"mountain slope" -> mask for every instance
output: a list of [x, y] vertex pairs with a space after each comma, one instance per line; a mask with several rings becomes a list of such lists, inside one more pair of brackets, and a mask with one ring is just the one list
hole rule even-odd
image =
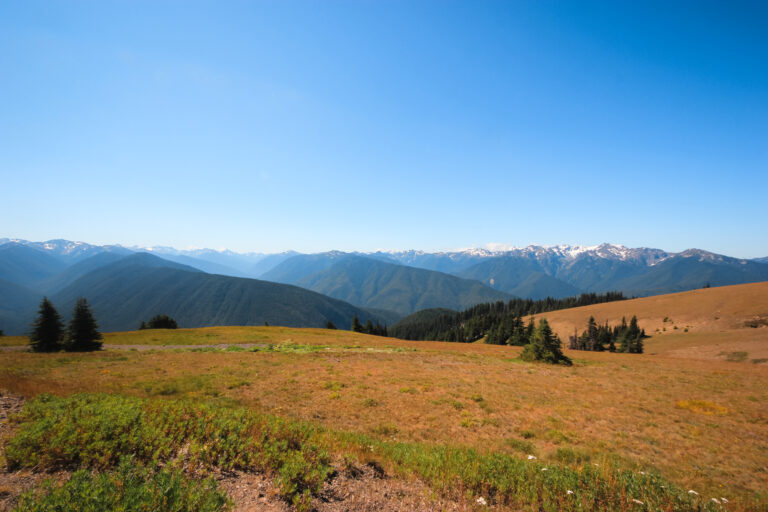
[[494, 288], [516, 296], [537, 299], [549, 297], [559, 298], [572, 296], [580, 294], [581, 290], [548, 274], [538, 261], [520, 256], [504, 256], [487, 259], [457, 274], [461, 277], [480, 281]]
[[341, 260], [353, 256], [349, 254], [337, 251], [333, 251], [324, 253], [295, 255], [279, 263], [275, 267], [261, 275], [260, 278], [265, 280], [270, 281], [288, 284], [297, 284], [310, 276], [328, 268]]
[[21, 334], [26, 333], [29, 329], [37, 307], [42, 298], [42, 296], [15, 283], [0, 279], [0, 330], [3, 330], [5, 334]]
[[347, 256], [331, 266], [299, 281], [298, 285], [360, 306], [394, 311], [402, 315], [406, 315], [422, 309], [434, 308], [463, 309], [478, 303], [501, 300], [509, 300], [511, 296], [488, 287], [476, 281], [463, 279], [443, 273], [388, 263], [374, 259], [357, 256]]
[[78, 297], [85, 296], [89, 301], [102, 329], [108, 331], [136, 329], [141, 321], [162, 313], [172, 316], [182, 327], [196, 327], [213, 325], [260, 325], [266, 322], [276, 325], [322, 327], [329, 320], [340, 326], [348, 326], [355, 313], [363, 320], [379, 318], [360, 308], [298, 287], [256, 280], [208, 274], [147, 254], [137, 254], [95, 270], [77, 279], [51, 298], [61, 313], [70, 311]]
[[39, 282], [51, 277], [64, 269], [66, 265], [56, 257], [34, 248], [19, 243], [12, 242], [0, 245], [0, 279], [6, 280], [25, 287], [35, 286]]
[[34, 289], [44, 294], [51, 294], [57, 292], [86, 274], [104, 266], [114, 263], [127, 257], [123, 254], [112, 252], [102, 252], [94, 255], [86, 259], [80, 261], [68, 267], [62, 271], [39, 283]]
[[721, 286], [764, 281], [768, 281], [768, 265], [723, 256], [696, 249], [692, 249], [670, 257], [650, 268], [641, 275], [621, 280], [616, 283], [617, 288], [630, 294], [643, 296], [677, 292], [701, 288], [706, 285]]

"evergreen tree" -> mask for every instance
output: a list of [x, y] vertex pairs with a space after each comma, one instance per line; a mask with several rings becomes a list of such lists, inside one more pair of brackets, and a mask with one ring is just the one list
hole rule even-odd
[[355, 314], [353, 318], [351, 327], [351, 331], [356, 332], [363, 332], [363, 327], [359, 320], [357, 315]]
[[79, 298], [75, 306], [72, 317], [69, 323], [67, 331], [67, 337], [65, 345], [65, 350], [72, 352], [94, 351], [99, 350], [102, 346], [102, 337], [92, 313], [90, 307], [85, 298]]
[[329, 320], [328, 320], [325, 326], [326, 329], [336, 330], [337, 328], [333, 322]]
[[38, 316], [32, 327], [32, 331], [29, 335], [31, 348], [35, 352], [53, 352], [58, 351], [62, 348], [61, 344], [61, 340], [63, 336], [63, 326], [60, 316], [50, 301], [45, 296], [39, 307]]
[[363, 333], [364, 332], [368, 334], [375, 334], [374, 329], [374, 327], [371, 319], [368, 319], [366, 323], [364, 329]]
[[526, 361], [539, 361], [551, 364], [562, 364], [570, 366], [572, 362], [569, 358], [562, 353], [561, 344], [559, 337], [553, 333], [545, 318], [539, 322], [539, 326], [535, 329], [530, 343], [526, 345], [520, 357]]

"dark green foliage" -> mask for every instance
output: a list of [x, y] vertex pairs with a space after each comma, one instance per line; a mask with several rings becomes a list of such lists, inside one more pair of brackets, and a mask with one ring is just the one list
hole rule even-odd
[[230, 509], [227, 494], [218, 489], [216, 481], [211, 478], [203, 480], [190, 479], [178, 470], [160, 469], [154, 472], [145, 467], [136, 464], [131, 458], [124, 457], [113, 471], [94, 475], [90, 470], [78, 470], [62, 485], [58, 485], [52, 480], [48, 480], [39, 488], [24, 494], [14, 512], [58, 512], [68, 510], [87, 512], [119, 511], [128, 512], [217, 512]]
[[32, 330], [29, 335], [31, 347], [34, 352], [52, 352], [59, 351], [62, 347], [61, 343], [64, 333], [61, 318], [51, 302], [44, 296], [39, 308], [38, 316], [33, 325]]
[[380, 336], [387, 336], [387, 329], [386, 325], [382, 326], [377, 320], [375, 326], [370, 318], [369, 318], [363, 327], [358, 318], [356, 314], [352, 320], [351, 331], [356, 332]]
[[153, 317], [146, 323], [142, 321], [141, 325], [139, 329], [177, 329], [178, 327], [177, 322], [172, 318], [164, 314], [160, 314]]
[[639, 328], [636, 316], [633, 316], [629, 325], [623, 317], [621, 325], [611, 328], [608, 324], [596, 326], [593, 316], [589, 318], [587, 329], [579, 336], [570, 336], [569, 343], [569, 349], [575, 350], [598, 351], [607, 350], [611, 352], [617, 352], [616, 343], [619, 342], [619, 352], [634, 353], [643, 353], [643, 339], [647, 337], [644, 330]]
[[65, 350], [69, 352], [80, 352], [100, 350], [102, 346], [102, 334], [98, 331], [98, 326], [94, 318], [89, 305], [85, 298], [79, 298], [75, 306], [72, 317], [67, 328], [66, 340], [64, 346]]
[[553, 333], [546, 319], [541, 319], [538, 326], [534, 331], [529, 343], [525, 347], [520, 357], [525, 361], [534, 362], [542, 362], [550, 364], [562, 364], [568, 366], [572, 365], [572, 361], [562, 353], [561, 342], [557, 335]]
[[282, 495], [303, 508], [312, 494], [317, 494], [330, 471], [328, 455], [310, 440], [315, 431], [308, 426], [243, 409], [225, 409], [188, 401], [151, 401], [112, 395], [80, 394], [62, 398], [42, 394], [26, 404], [22, 412], [15, 420], [20, 426], [5, 448], [8, 468], [33, 467], [50, 469], [75, 466], [107, 469], [118, 463], [123, 455], [133, 455], [138, 463], [156, 464], [171, 461], [185, 448], [185, 463], [210, 468], [217, 467], [223, 470], [245, 470], [271, 472], [276, 475]]
[[4, 336], [4, 332], [1, 328], [0, 330], [0, 337], [3, 337]]
[[405, 318], [390, 329], [390, 335], [401, 339], [464, 342], [474, 342], [488, 335], [487, 342], [495, 344], [526, 345], [533, 328], [526, 332], [522, 329], [523, 317], [545, 312], [626, 299], [620, 292], [609, 292], [605, 294], [596, 294], [592, 293], [564, 299], [549, 298], [535, 301], [530, 299], [514, 299], [508, 302], [500, 302], [480, 304], [458, 313], [449, 311], [439, 315], [418, 313]]
[[325, 327], [326, 329], [335, 330], [337, 329], [336, 325], [331, 321], [330, 320], [326, 323]]

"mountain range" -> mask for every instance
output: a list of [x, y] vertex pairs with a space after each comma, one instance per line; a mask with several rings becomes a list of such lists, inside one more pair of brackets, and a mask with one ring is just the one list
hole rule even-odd
[[296, 326], [323, 326], [328, 320], [345, 329], [354, 314], [390, 325], [405, 316], [427, 308], [465, 309], [475, 304], [519, 297], [537, 299], [549, 296], [559, 298], [587, 292], [623, 291], [625, 295], [646, 296], [698, 288], [768, 280], [768, 258], [738, 259], [697, 249], [674, 253], [652, 248], [628, 248], [621, 245], [530, 247], [501, 250], [471, 249], [447, 252], [402, 251], [299, 253], [289, 251], [277, 254], [247, 253], [206, 249], [179, 250], [168, 247], [101, 246], [64, 240], [40, 242], [0, 238], [0, 328], [11, 334], [25, 331], [43, 294], [58, 302], [63, 313], [80, 294], [90, 299], [106, 330], [133, 329], [140, 321], [159, 313], [171, 314], [184, 326], [269, 323]]

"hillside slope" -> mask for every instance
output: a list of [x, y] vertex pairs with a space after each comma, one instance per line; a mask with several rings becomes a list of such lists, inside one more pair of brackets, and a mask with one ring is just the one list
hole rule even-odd
[[598, 323], [618, 324], [622, 318], [637, 315], [640, 326], [652, 337], [646, 342], [646, 352], [707, 359], [727, 357], [730, 353], [740, 351], [747, 352], [749, 358], [756, 359], [768, 357], [768, 282], [746, 284], [702, 289], [678, 293], [594, 305], [546, 313], [539, 316], [547, 319], [555, 332], [565, 341], [576, 329], [580, 332], [584, 330], [589, 317], [593, 316]]
[[329, 267], [297, 282], [297, 285], [364, 307], [394, 311], [404, 316], [422, 309], [441, 308], [460, 310], [479, 303], [511, 299], [510, 295], [490, 288], [477, 281], [463, 279], [447, 274], [390, 263], [370, 258], [355, 256], [348, 256]]
[[345, 303], [298, 287], [256, 280], [208, 274], [146, 254], [137, 254], [91, 272], [75, 281], [53, 296], [52, 300], [60, 311], [69, 312], [79, 296], [87, 297], [103, 330], [108, 331], [135, 329], [141, 321], [158, 314], [168, 314], [177, 320], [181, 327], [196, 327], [214, 325], [263, 325], [265, 321], [273, 325], [322, 327], [329, 320], [340, 326], [347, 326], [356, 313], [361, 319], [376, 318], [373, 314]]

